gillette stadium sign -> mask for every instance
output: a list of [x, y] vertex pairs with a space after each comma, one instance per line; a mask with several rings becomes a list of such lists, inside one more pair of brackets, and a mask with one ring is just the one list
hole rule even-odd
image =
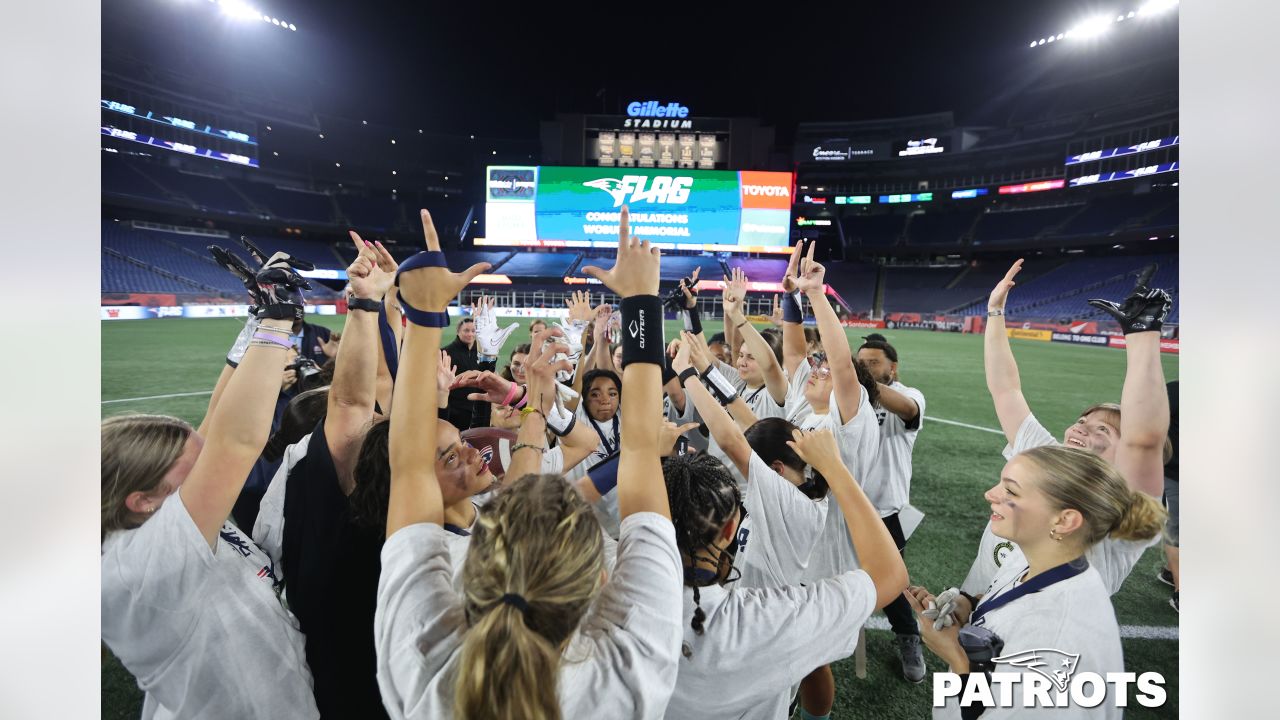
[[688, 119], [690, 111], [688, 107], [674, 102], [663, 104], [655, 100], [631, 102], [627, 107], [627, 116], [622, 127], [629, 128], [690, 129], [693, 122]]

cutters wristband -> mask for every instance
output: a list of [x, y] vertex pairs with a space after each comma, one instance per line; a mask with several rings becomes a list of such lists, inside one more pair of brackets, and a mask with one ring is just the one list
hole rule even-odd
[[622, 365], [624, 369], [628, 364], [637, 362], [663, 366], [665, 357], [665, 346], [663, 332], [664, 319], [661, 299], [655, 295], [641, 295], [621, 299], [621, 315]]

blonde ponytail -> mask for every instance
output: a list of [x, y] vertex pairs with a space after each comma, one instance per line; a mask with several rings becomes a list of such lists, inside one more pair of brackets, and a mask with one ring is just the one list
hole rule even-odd
[[1114, 539], [1132, 541], [1149, 540], [1162, 532], [1167, 518], [1167, 512], [1155, 499], [1141, 492], [1131, 492], [1128, 505], [1109, 535]]
[[454, 716], [471, 720], [514, 720], [528, 718], [559, 720], [561, 715], [557, 691], [557, 674], [561, 651], [542, 636], [528, 628], [520, 610], [510, 605], [502, 604], [483, 615], [469, 630], [463, 643], [456, 688]]
[[1055, 510], [1076, 509], [1085, 519], [1080, 535], [1086, 549], [1108, 536], [1121, 540], [1145, 540], [1156, 536], [1161, 531], [1166, 513], [1155, 499], [1130, 489], [1120, 474], [1113, 466], [1096, 455], [1082, 449], [1057, 446], [1045, 446], [1023, 452], [1018, 457], [1031, 461], [1040, 471], [1040, 486]]
[[603, 541], [600, 527], [592, 510], [571, 485], [558, 475], [527, 475], [504, 488], [479, 516], [463, 568], [463, 583], [468, 627], [455, 680], [454, 714], [457, 718], [492, 720], [561, 719], [557, 677], [561, 655], [598, 590], [603, 576]]

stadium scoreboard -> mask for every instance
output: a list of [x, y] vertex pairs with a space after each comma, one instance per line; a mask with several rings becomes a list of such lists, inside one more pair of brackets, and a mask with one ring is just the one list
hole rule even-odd
[[621, 207], [629, 206], [633, 233], [666, 249], [751, 253], [784, 253], [788, 251], [793, 175], [785, 172], [741, 171], [686, 169], [528, 166], [489, 166], [486, 171], [485, 237], [474, 240], [476, 245], [572, 248], [616, 248]]

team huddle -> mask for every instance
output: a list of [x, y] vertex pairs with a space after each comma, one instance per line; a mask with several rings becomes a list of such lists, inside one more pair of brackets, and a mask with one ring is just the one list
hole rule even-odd
[[[955, 550], [975, 559], [966, 578], [928, 578], [935, 588], [910, 585], [903, 554], [910, 533], [912, 449], [926, 419], [926, 396], [898, 380], [898, 349], [877, 334], [853, 349], [826, 294], [825, 269], [803, 246], [792, 250], [776, 329], [758, 330], [743, 313], [748, 280], [736, 269], [723, 289], [724, 333], [705, 336], [695, 273], [662, 294], [659, 250], [631, 235], [624, 206], [615, 265], [582, 269], [622, 299], [616, 309], [575, 292], [562, 322], [534, 324], [531, 342], [502, 353], [514, 327], [499, 329], [493, 301], [483, 299], [444, 346], [449, 306], [488, 264], [450, 271], [429, 212], [421, 212], [427, 249], [398, 265], [385, 248], [351, 233], [358, 255], [349, 268], [348, 310], [327, 385], [298, 393], [277, 409], [309, 286], [298, 260], [246, 244], [257, 269], [220, 247], [214, 257], [245, 283], [251, 317], [232, 345], [200, 428], [166, 415], [124, 415], [102, 421], [102, 636], [146, 693], [143, 718], [826, 718], [836, 702], [831, 664], [853, 654], [869, 616], [882, 608], [892, 626], [906, 681], [924, 680], [924, 645], [966, 683], [992, 671], [992, 657], [1066, 645], [1079, 653], [1079, 670], [1105, 675], [1125, 670], [1112, 596], [1164, 528], [1163, 489], [1171, 412], [1160, 360], [1160, 328], [1173, 303], [1145, 274], [1124, 302], [1090, 301], [1113, 316], [1125, 333], [1127, 366], [1121, 401], [1093, 404], [1059, 437], [1039, 423], [1024, 397], [1004, 321], [1004, 304], [1022, 264], [1016, 262], [990, 295], [984, 349], [987, 384], [1007, 443], [1004, 468], [985, 496], [991, 510], [979, 547]], [[958, 693], [943, 707], [917, 709], [941, 717], [1006, 717], [1028, 712], [961, 702]], [[266, 448], [273, 469], [256, 495], [246, 486]], [[1120, 717], [1114, 702], [1049, 712]], [[684, 322], [678, 337], [663, 337], [666, 312]]]

